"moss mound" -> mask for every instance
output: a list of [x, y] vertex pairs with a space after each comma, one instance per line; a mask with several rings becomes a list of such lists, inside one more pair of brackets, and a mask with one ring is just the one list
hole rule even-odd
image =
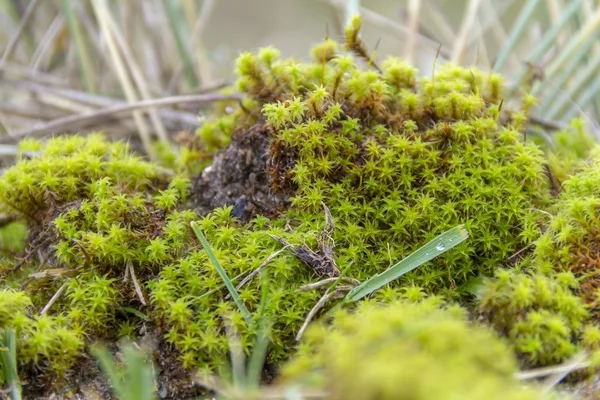
[[423, 302], [415, 304], [404, 301], [396, 301], [384, 306], [372, 302], [361, 305], [355, 313], [343, 312], [337, 313], [330, 326], [313, 326], [303, 343], [299, 352], [284, 369], [284, 379], [310, 387], [320, 388], [326, 392], [329, 399], [452, 399], [457, 398], [480, 399], [537, 399], [540, 395], [530, 390], [524, 390], [514, 377], [516, 363], [506, 345], [496, 338], [492, 332], [484, 328], [471, 325], [464, 318], [465, 311], [457, 307], [440, 307], [439, 300], [430, 298]]
[[[192, 194], [187, 176], [166, 176], [159, 167], [131, 155], [123, 143], [108, 143], [98, 135], [52, 139], [46, 144], [30, 141], [22, 145], [33, 157], [24, 157], [0, 178], [0, 200], [29, 223], [29, 254], [44, 254], [23, 285], [36, 309], [41, 309], [58, 290], [66, 291], [52, 307], [51, 314], [90, 339], [128, 334], [144, 319], [153, 320], [188, 368], [218, 369], [229, 363], [224, 317], [239, 329], [244, 350], [250, 350], [255, 328], [243, 320], [208, 257], [191, 236], [189, 222], [197, 217], [188, 207], [188, 197], [198, 203], [198, 192], [208, 188], [197, 181], [208, 177], [206, 185], [224, 185], [226, 195], [205, 191], [224, 204], [201, 203], [199, 209], [204, 215], [199, 224], [228, 275], [240, 284], [239, 293], [250, 312], [260, 308], [261, 282], [250, 274], [260, 268], [269, 274], [267, 314], [275, 321], [268, 363], [277, 364], [292, 354], [296, 346], [294, 337], [322, 293], [298, 290], [301, 286], [345, 273], [349, 282], [361, 281], [382, 271], [439, 234], [461, 223], [473, 238], [400, 279], [379, 294], [394, 299], [399, 286], [412, 288], [419, 293], [442, 294], [450, 298], [463, 298], [462, 285], [474, 277], [491, 274], [512, 254], [538, 238], [542, 214], [532, 208], [545, 208], [550, 194], [544, 171], [544, 154], [521, 135], [528, 107], [501, 119], [502, 79], [496, 75], [449, 65], [440, 68], [430, 77], [418, 78], [415, 68], [393, 57], [376, 66], [358, 37], [360, 20], [354, 20], [342, 45], [329, 40], [315, 47], [313, 64], [281, 59], [274, 48], [239, 56], [237, 88], [247, 95], [238, 110], [210, 123], [201, 132], [217, 147], [231, 140], [220, 165], [217, 161], [196, 179]], [[257, 206], [265, 197], [276, 196], [272, 205]], [[238, 173], [251, 164], [252, 174]], [[219, 171], [218, 179], [212, 179], [211, 171]], [[2, 264], [2, 272], [14, 266]]]

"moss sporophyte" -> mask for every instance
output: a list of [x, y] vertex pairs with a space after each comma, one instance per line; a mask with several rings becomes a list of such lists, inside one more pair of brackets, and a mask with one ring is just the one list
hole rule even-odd
[[[596, 282], [588, 269], [597, 257], [595, 226], [598, 194], [596, 155], [586, 169], [568, 179], [559, 200], [552, 198], [547, 166], [549, 158], [540, 147], [524, 139], [523, 133], [532, 99], [525, 95], [522, 111], [502, 112], [503, 77], [476, 69], [441, 64], [432, 75], [420, 76], [414, 67], [394, 57], [375, 63], [358, 36], [359, 18], [348, 26], [344, 43], [327, 40], [313, 48], [314, 63], [281, 58], [278, 50], [270, 47], [238, 56], [236, 89], [245, 95], [240, 104], [197, 130], [211, 154], [224, 147], [207, 170], [206, 158], [196, 159], [185, 146], [180, 153], [163, 157], [170, 170], [132, 155], [125, 143], [108, 141], [100, 134], [63, 136], [45, 141], [24, 140], [21, 151], [36, 151], [36, 157], [22, 157], [0, 177], [0, 202], [28, 225], [26, 261], [19, 265], [0, 258], [2, 278], [21, 289], [0, 291], [0, 327], [17, 330], [19, 362], [50, 374], [65, 375], [90, 342], [134, 335], [142, 324], [151, 324], [166, 345], [176, 349], [184, 368], [215, 372], [230, 365], [226, 325], [239, 333], [242, 351], [250, 354], [257, 331], [262, 286], [256, 270], [268, 270], [268, 300], [260, 314], [273, 321], [267, 363], [276, 366], [293, 355], [298, 345], [295, 338], [311, 310], [331, 287], [314, 282], [334, 282], [338, 289], [376, 276], [441, 234], [462, 224], [470, 239], [387, 284], [363, 301], [369, 304], [432, 296], [471, 305], [476, 301], [465, 287], [476, 277], [494, 276], [477, 308], [529, 364], [538, 365], [565, 359], [582, 344], [594, 349], [596, 334], [587, 322], [595, 301]], [[409, 305], [407, 314], [426, 314], [432, 330], [449, 319], [452, 330], [471, 332], [465, 323], [446, 318], [447, 311], [432, 311]], [[552, 166], [568, 175], [579, 168], [574, 155], [555, 152]], [[503, 271], [513, 254], [533, 248], [519, 267], [529, 275]], [[544, 328], [541, 348], [520, 333], [534, 326]], [[193, 220], [207, 243], [199, 243], [189, 226]], [[489, 355], [469, 353], [468, 348], [457, 357], [488, 359]], [[489, 382], [505, 382], [513, 364]], [[215, 205], [199, 193], [203, 189], [221, 202]], [[323, 367], [340, 372], [335, 358]], [[335, 295], [323, 307], [323, 314], [334, 304]], [[43, 316], [30, 318], [50, 304]], [[547, 291], [561, 294], [548, 300]], [[382, 311], [373, 305], [374, 318]]]

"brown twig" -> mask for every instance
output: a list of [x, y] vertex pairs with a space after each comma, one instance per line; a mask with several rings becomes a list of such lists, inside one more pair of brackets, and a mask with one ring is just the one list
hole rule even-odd
[[71, 128], [80, 124], [88, 125], [102, 119], [116, 114], [133, 111], [150, 107], [161, 107], [184, 103], [205, 103], [229, 100], [236, 100], [241, 97], [238, 95], [204, 94], [200, 95], [189, 95], [175, 96], [159, 99], [155, 99], [114, 106], [87, 113], [60, 118], [30, 129], [15, 132], [10, 134], [10, 137], [4, 137], [0, 138], [0, 143], [6, 143], [7, 140], [17, 141], [22, 138], [30, 136], [41, 137], [63, 130]]

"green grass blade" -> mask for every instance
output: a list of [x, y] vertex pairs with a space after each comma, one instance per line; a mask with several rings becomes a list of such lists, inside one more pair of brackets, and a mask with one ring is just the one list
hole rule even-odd
[[266, 313], [268, 302], [269, 289], [268, 270], [263, 268], [261, 278], [261, 300], [258, 313], [257, 324], [258, 328], [253, 351], [249, 361], [248, 369], [247, 384], [252, 388], [258, 388], [260, 385], [260, 381], [270, 341], [271, 321]]
[[522, 8], [514, 24], [506, 43], [502, 48], [494, 65], [493, 72], [497, 72], [501, 70], [505, 62], [524, 32], [525, 28], [531, 25], [531, 17], [539, 2], [539, 0], [528, 0]]
[[426, 244], [411, 254], [401, 261], [379, 274], [373, 276], [350, 291], [343, 302], [349, 302], [356, 301], [368, 295], [401, 276], [407, 273], [445, 252], [459, 244], [468, 238], [468, 233], [461, 224], [443, 233]]
[[110, 384], [118, 398], [123, 399], [126, 394], [125, 389], [116, 366], [109, 351], [103, 346], [98, 345], [91, 348], [91, 352], [97, 360], [103, 373], [106, 375]]
[[146, 363], [145, 355], [139, 350], [135, 348], [131, 345], [127, 345], [124, 350], [124, 354], [127, 364], [126, 369], [128, 384], [127, 382], [129, 398], [137, 400], [152, 400], [156, 398], [151, 368]]
[[79, 19], [74, 10], [74, 6], [70, 0], [61, 0], [61, 6], [66, 17], [70, 33], [73, 39], [77, 52], [77, 54], [83, 77], [83, 83], [85, 88], [88, 92], [95, 93], [96, 89], [92, 59], [89, 50], [91, 48], [85, 39]]
[[169, 0], [163, 0], [164, 7], [168, 18], [178, 51], [180, 55], [184, 73], [188, 82], [192, 89], [198, 87], [198, 78], [194, 69], [194, 63], [191, 57], [192, 52], [187, 48], [184, 37], [186, 36], [182, 31], [182, 27], [186, 26], [186, 22], [182, 15], [181, 11], [178, 7], [176, 2]]
[[191, 222], [190, 224], [196, 236], [201, 243], [211, 262], [225, 284], [232, 298], [242, 313], [247, 323], [251, 323], [252, 318], [250, 313], [240, 298], [238, 293], [229, 277], [212, 251], [206, 238], [198, 226], [195, 222]]
[[14, 330], [10, 329], [4, 329], [0, 337], [0, 365], [4, 378], [5, 383], [10, 387], [11, 400], [21, 400], [21, 389], [18, 376], [16, 353], [16, 335]]
[[97, 345], [92, 348], [92, 353], [97, 360], [103, 373], [106, 375], [115, 394], [119, 400], [152, 400], [156, 399], [152, 374], [152, 369], [146, 364], [146, 360], [144, 354], [140, 350], [135, 348], [130, 344], [125, 344], [123, 348], [125, 367], [125, 376], [122, 377], [109, 351], [103, 346]]
[[[567, 23], [580, 6], [583, 0], [574, 0], [564, 12], [557, 24], [554, 24], [544, 35], [540, 43], [535, 49], [528, 60], [530, 63], [537, 64], [553, 45], [555, 45], [556, 39]], [[520, 88], [529, 70], [529, 66], [524, 66], [517, 76], [511, 90], [514, 90]]]

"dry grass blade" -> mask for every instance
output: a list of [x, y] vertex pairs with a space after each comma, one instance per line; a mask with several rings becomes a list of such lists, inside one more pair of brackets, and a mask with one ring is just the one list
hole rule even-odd
[[65, 282], [57, 291], [48, 302], [41, 311], [39, 315], [44, 315], [59, 298], [66, 289], [68, 285], [68, 282]]
[[564, 363], [552, 366], [534, 369], [532, 370], [519, 372], [515, 374], [516, 379], [523, 380], [529, 380], [543, 378], [551, 375], [568, 373], [577, 370], [584, 369], [590, 366], [589, 362], [579, 358], [580, 355], [577, 355], [577, 357]]
[[61, 4], [63, 11], [66, 16], [70, 32], [77, 50], [77, 54], [83, 76], [83, 82], [85, 89], [91, 92], [96, 92], [96, 86], [91, 58], [89, 51], [90, 46], [88, 46], [84, 37], [80, 23], [81, 23], [75, 12], [74, 6], [71, 0], [61, 0]]
[[116, 114], [129, 112], [150, 107], [159, 107], [185, 103], [207, 103], [216, 101], [233, 100], [239, 100], [240, 96], [234, 95], [204, 94], [192, 95], [174, 96], [165, 98], [113, 106], [85, 114], [70, 116], [52, 121], [30, 129], [12, 133], [7, 137], [0, 137], [0, 145], [9, 142], [15, 142], [25, 137], [32, 136], [38, 137], [52, 134], [58, 131], [62, 131], [76, 129], [82, 129], [81, 126], [85, 126], [97, 122], [102, 119]]
[[0, 60], [0, 68], [10, 58], [19, 40], [25, 31], [26, 28], [30, 21], [32, 16], [40, 1], [41, 0], [31, 0], [28, 5], [21, 20], [17, 29], [11, 37]]
[[[132, 76], [138, 88], [143, 100], [149, 100], [151, 97], [148, 85], [141, 71], [136, 62], [128, 45], [108, 9], [105, 10], [106, 21], [117, 44], [128, 66]], [[153, 124], [160, 140], [164, 143], [169, 143], [169, 141], [166, 130], [158, 113], [155, 108], [149, 108], [148, 111]]]
[[500, 71], [520, 38], [521, 38], [526, 27], [530, 24], [530, 20], [533, 13], [538, 6], [539, 0], [528, 0], [521, 9], [512, 29], [511, 30], [510, 35], [505, 44], [502, 48], [498, 56], [493, 69], [494, 73]]
[[563, 67], [564, 63], [571, 59], [576, 51], [584, 45], [588, 40], [596, 35], [600, 26], [600, 8], [598, 8], [594, 14], [569, 42], [548, 67], [546, 71], [547, 76], [550, 78], [554, 77], [559, 70]]
[[52, 46], [56, 41], [59, 36], [60, 31], [63, 29], [65, 23], [65, 19], [63, 15], [59, 13], [55, 17], [50, 26], [44, 35], [36, 49], [31, 59], [30, 65], [32, 69], [36, 71], [40, 69], [40, 65], [46, 53]]
[[478, 12], [479, 5], [481, 0], [469, 0], [469, 2], [463, 18], [457, 38], [454, 44], [451, 60], [452, 63], [459, 64], [463, 62], [465, 55], [465, 50], [468, 37]]
[[[92, 5], [104, 37], [112, 60], [112, 64], [119, 79], [120, 84], [124, 91], [126, 97], [129, 102], [133, 102], [138, 101], [138, 96], [132, 84], [116, 44], [108, 23], [108, 14], [106, 0], [92, 0]], [[137, 127], [139, 135], [145, 150], [151, 159], [156, 159], [157, 155], [151, 139], [150, 132], [141, 112], [137, 110], [133, 112], [133, 117]]]
[[405, 53], [405, 57], [406, 61], [410, 63], [414, 63], [416, 42], [416, 38], [419, 26], [419, 19], [420, 13], [422, 6], [422, 0], [409, 0], [408, 7], [408, 24], [410, 32], [407, 39]]

